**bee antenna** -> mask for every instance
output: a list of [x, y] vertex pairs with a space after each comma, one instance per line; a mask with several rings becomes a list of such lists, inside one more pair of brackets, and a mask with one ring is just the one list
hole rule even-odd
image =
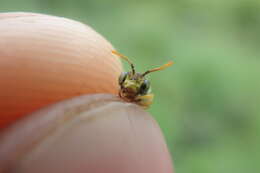
[[127, 61], [130, 65], [132, 70], [132, 73], [135, 74], [135, 69], [133, 63], [127, 58], [129, 57], [124, 56], [126, 55], [121, 54], [115, 50], [112, 50], [112, 53]]
[[144, 76], [152, 72], [162, 70], [168, 67], [169, 67], [175, 63], [172, 61], [169, 62], [157, 68], [152, 69], [147, 71], [142, 74], [142, 76]]

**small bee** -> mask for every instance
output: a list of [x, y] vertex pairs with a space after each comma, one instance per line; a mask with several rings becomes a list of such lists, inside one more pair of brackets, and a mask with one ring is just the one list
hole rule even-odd
[[162, 70], [172, 65], [173, 63], [172, 61], [168, 62], [169, 63], [163, 65], [160, 67], [149, 70], [143, 73], [139, 73], [135, 71], [135, 68], [132, 62], [125, 56], [121, 54], [114, 50], [113, 49], [112, 53], [127, 61], [130, 65], [132, 70], [131, 72], [122, 72], [120, 76], [118, 81], [120, 86], [119, 95], [122, 99], [129, 102], [133, 102], [145, 108], [148, 108], [152, 103], [154, 95], [151, 92], [150, 82], [144, 77], [148, 74], [152, 72]]

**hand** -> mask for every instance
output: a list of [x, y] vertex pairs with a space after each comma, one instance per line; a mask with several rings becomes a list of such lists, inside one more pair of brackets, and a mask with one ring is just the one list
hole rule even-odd
[[[165, 143], [159, 128], [151, 116], [141, 108], [133, 104], [125, 103], [114, 94], [92, 94], [96, 93], [117, 93], [117, 78], [121, 70], [120, 65], [111, 54], [112, 46], [99, 35], [89, 28], [84, 30], [82, 24], [67, 19], [35, 14], [28, 14], [13, 13], [0, 15], [0, 32], [4, 39], [0, 43], [1, 68], [20, 85], [13, 85], [12, 80], [0, 73], [1, 84], [0, 89], [0, 94], [7, 96], [7, 100], [0, 100], [2, 126], [6, 125], [3, 119], [7, 119], [6, 128], [1, 130], [0, 137], [0, 172], [6, 173], [11, 172], [28, 173], [33, 172], [42, 173], [51, 172], [76, 173], [86, 172], [95, 173], [172, 173], [171, 160]], [[40, 37], [27, 37], [31, 33], [19, 34], [23, 22], [31, 22], [31, 28], [32, 35], [39, 32]], [[72, 97], [74, 98], [51, 105], [30, 114], [26, 113], [55, 102]], [[76, 46], [72, 43], [68, 43], [69, 39], [78, 40]], [[49, 69], [44, 72], [36, 72], [45, 68]], [[22, 92], [19, 88], [23, 88], [27, 92]], [[81, 94], [88, 94], [83, 96], [73, 97]], [[14, 100], [18, 100], [13, 104], [9, 104]], [[12, 116], [12, 122], [7, 118]], [[31, 47], [30, 52], [25, 48]], [[37, 99], [42, 102], [36, 104]], [[17, 117], [22, 118], [21, 120], [17, 121]], [[25, 87], [30, 87], [28, 92]], [[79, 66], [76, 60], [80, 60]], [[8, 28], [16, 27], [14, 30]], [[67, 32], [72, 35], [63, 34]], [[85, 37], [79, 34], [86, 34]], [[83, 78], [87, 83], [82, 82]], [[48, 82], [51, 80], [55, 84]], [[28, 103], [23, 103], [24, 99]], [[20, 114], [21, 110], [25, 112]], [[65, 77], [60, 76], [62, 73]], [[54, 28], [58, 26], [62, 28]]]

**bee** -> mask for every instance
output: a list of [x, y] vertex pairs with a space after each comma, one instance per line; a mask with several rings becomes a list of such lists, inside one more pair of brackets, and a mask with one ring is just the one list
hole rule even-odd
[[119, 77], [118, 82], [120, 87], [119, 92], [119, 96], [124, 100], [128, 102], [132, 102], [137, 104], [144, 108], [148, 108], [152, 103], [153, 102], [154, 94], [151, 93], [151, 88], [149, 80], [145, 79], [146, 75], [152, 72], [162, 70], [172, 65], [173, 63], [172, 61], [168, 62], [169, 63], [163, 65], [160, 67], [145, 71], [144, 73], [140, 73], [135, 71], [135, 67], [133, 63], [125, 56], [121, 54], [114, 50], [113, 49], [112, 53], [123, 59], [127, 61], [131, 67], [131, 71], [129, 72], [122, 72], [120, 76]]

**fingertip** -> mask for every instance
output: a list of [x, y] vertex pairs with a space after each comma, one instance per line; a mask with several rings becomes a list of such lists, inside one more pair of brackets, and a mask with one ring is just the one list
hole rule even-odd
[[[153, 173], [163, 172], [168, 173], [172, 173], [172, 163], [164, 139], [158, 126], [148, 113], [138, 106], [123, 102], [115, 96], [109, 95], [91, 95], [69, 100], [40, 111], [20, 122], [5, 132], [7, 135], [1, 134], [0, 140], [5, 142], [0, 143], [0, 152], [5, 154], [0, 156], [0, 168], [10, 169], [15, 172], [24, 172], [28, 173], [33, 172], [56, 172], [75, 173], [88, 171], [94, 173], [101, 173], [105, 172], [112, 173], [133, 173], [142, 173], [146, 172]], [[14, 138], [20, 135], [18, 139]]]
[[90, 27], [79, 22], [65, 18], [33, 13], [0, 13], [0, 34], [1, 38], [0, 43], [0, 99], [0, 130], [36, 110], [50, 104], [66, 99], [85, 94], [104, 93], [117, 93], [118, 89], [117, 79], [122, 69], [119, 60], [112, 55], [113, 46], [102, 36], [96, 32]]

